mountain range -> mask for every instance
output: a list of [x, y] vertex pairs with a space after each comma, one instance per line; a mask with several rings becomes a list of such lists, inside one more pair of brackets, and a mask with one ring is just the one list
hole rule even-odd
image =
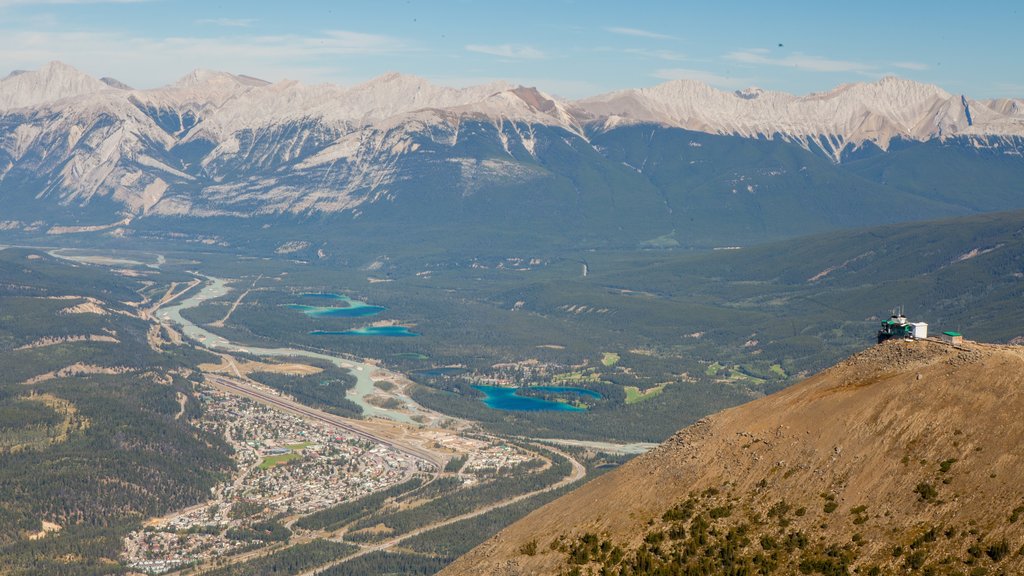
[[0, 81], [0, 196], [7, 207], [1, 229], [33, 233], [101, 232], [124, 235], [136, 230], [178, 226], [182, 219], [259, 219], [260, 223], [330, 221], [332, 229], [361, 234], [363, 222], [416, 228], [460, 224], [501, 235], [524, 235], [523, 226], [508, 230], [507, 221], [531, 222], [527, 236], [582, 245], [638, 246], [656, 239], [675, 245], [741, 244], [832, 229], [1024, 207], [1024, 100], [978, 100], [893, 76], [802, 97], [755, 88], [727, 93], [698, 82], [682, 80], [569, 102], [533, 88], [496, 83], [459, 89], [437, 86], [421, 78], [391, 73], [354, 87], [264, 81], [243, 75], [196, 70], [168, 87], [137, 91], [112, 78], [97, 79], [56, 61], [35, 71], [15, 72]]

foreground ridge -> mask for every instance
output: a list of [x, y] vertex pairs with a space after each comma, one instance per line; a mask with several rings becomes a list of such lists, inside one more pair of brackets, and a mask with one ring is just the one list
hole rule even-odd
[[443, 574], [552, 574], [604, 569], [613, 574], [651, 573], [659, 566], [669, 570], [704, 569], [707, 574], [744, 566], [753, 573], [846, 573], [860, 567], [861, 572], [962, 573], [974, 567], [1017, 573], [1024, 561], [1017, 552], [1024, 540], [1024, 489], [1017, 480], [1023, 471], [1019, 447], [1024, 439], [1024, 426], [1016, 416], [1024, 406], [1024, 349], [969, 342], [958, 348], [932, 341], [886, 341], [780, 393], [713, 415], [676, 434], [655, 450], [531, 514], [457, 561]]

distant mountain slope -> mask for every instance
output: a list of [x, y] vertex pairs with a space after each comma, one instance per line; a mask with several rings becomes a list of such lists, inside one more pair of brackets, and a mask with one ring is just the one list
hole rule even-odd
[[820, 150], [838, 161], [846, 151], [871, 143], [885, 151], [893, 138], [922, 141], [953, 136], [1019, 136], [1024, 126], [1013, 106], [1004, 101], [980, 102], [947, 93], [939, 87], [886, 76], [877, 82], [846, 84], [828, 92], [798, 96], [754, 88], [731, 93], [716, 90], [700, 82], [679, 80], [644, 89], [625, 90], [582, 100], [577, 104], [609, 129], [624, 123], [655, 123], [711, 133], [758, 138], [779, 138], [800, 143], [804, 148]]
[[746, 573], [870, 574], [1021, 573], [1024, 558], [1017, 552], [1024, 540], [1024, 487], [1017, 480], [1024, 471], [1020, 451], [1024, 428], [1017, 416], [1024, 407], [1024, 348], [971, 344], [960, 349], [937, 343], [891, 341], [861, 353], [789, 389], [705, 419], [677, 434], [662, 446], [529, 515], [457, 561], [441, 574], [554, 574], [587, 573], [620, 574], [689, 573], [697, 574]]
[[51, 103], [59, 100], [102, 93], [116, 87], [94, 78], [68, 65], [58, 62], [51, 62], [36, 71], [16, 71], [0, 80], [0, 110], [35, 107]]
[[437, 86], [417, 77], [389, 74], [353, 87], [266, 81], [222, 72], [196, 70], [169, 87], [135, 91], [119, 83], [97, 80], [61, 63], [50, 63], [38, 71], [12, 74], [0, 81], [0, 197], [5, 205], [3, 229], [25, 231], [96, 231], [123, 235], [135, 229], [179, 224], [182, 218], [255, 218], [289, 222], [327, 218], [342, 235], [359, 219], [416, 226], [455, 224], [490, 230], [515, 217], [521, 237], [541, 243], [629, 246], [668, 236], [681, 245], [743, 244], [839, 228], [1024, 207], [1024, 123], [1018, 100], [976, 101], [930, 86], [892, 78], [802, 97], [754, 90], [728, 94], [695, 82], [678, 82], [569, 102], [535, 89], [498, 83], [459, 89]]
[[[960, 330], [972, 338], [992, 342], [1024, 341], [1024, 308], [1018, 304], [1024, 296], [1024, 212], [1018, 211], [832, 232], [744, 248], [695, 254], [682, 252], [646, 252], [626, 260], [591, 259], [591, 281], [601, 286], [658, 294], [660, 303], [698, 297], [740, 317], [729, 322], [693, 322], [694, 314], [676, 316], [675, 323], [666, 321], [664, 339], [676, 333], [707, 332], [739, 346], [752, 337], [759, 346], [745, 349], [759, 358], [791, 359], [793, 367], [820, 369], [858, 348], [893, 306], [902, 305], [914, 321], [926, 321], [934, 328]], [[645, 330], [660, 324], [658, 318], [645, 321]], [[768, 315], [755, 322], [758, 314]]]

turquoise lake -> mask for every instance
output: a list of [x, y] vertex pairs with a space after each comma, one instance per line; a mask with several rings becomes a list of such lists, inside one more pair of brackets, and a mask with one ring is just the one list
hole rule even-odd
[[[474, 385], [473, 388], [485, 394], [483, 401], [486, 406], [493, 409], [509, 411], [555, 411], [578, 412], [586, 411], [586, 409], [563, 402], [553, 401], [534, 397], [522, 396], [518, 394], [520, 388]], [[574, 394], [598, 399], [602, 397], [600, 393], [586, 389], [569, 387], [547, 386], [536, 386], [529, 389], [556, 394]]]
[[308, 316], [320, 318], [348, 318], [372, 316], [385, 311], [386, 307], [368, 304], [339, 294], [327, 293], [303, 293], [298, 296], [305, 298], [311, 298], [335, 300], [345, 304], [342, 306], [317, 306], [302, 304], [291, 304], [288, 308], [299, 310]]
[[340, 331], [315, 330], [308, 333], [312, 335], [333, 336], [372, 336], [395, 337], [415, 337], [420, 335], [410, 331], [409, 328], [402, 326], [369, 326], [355, 329]]

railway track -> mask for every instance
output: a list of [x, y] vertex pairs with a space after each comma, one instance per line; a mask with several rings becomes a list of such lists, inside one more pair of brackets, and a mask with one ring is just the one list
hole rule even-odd
[[212, 374], [205, 374], [206, 379], [212, 383], [240, 395], [248, 397], [267, 405], [300, 415], [303, 417], [339, 428], [376, 443], [384, 445], [403, 453], [425, 461], [436, 467], [439, 472], [443, 468], [444, 460], [437, 455], [425, 449], [392, 440], [352, 424], [344, 418], [314, 409], [295, 402], [289, 401], [256, 388], [226, 377]]

